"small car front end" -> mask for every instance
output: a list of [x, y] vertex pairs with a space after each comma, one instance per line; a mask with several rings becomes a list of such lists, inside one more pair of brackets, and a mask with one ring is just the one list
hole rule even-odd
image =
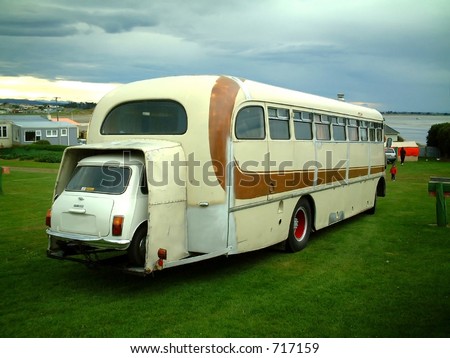
[[396, 153], [394, 148], [385, 148], [385, 152], [386, 162], [389, 164], [391, 164], [395, 162], [397, 158]]

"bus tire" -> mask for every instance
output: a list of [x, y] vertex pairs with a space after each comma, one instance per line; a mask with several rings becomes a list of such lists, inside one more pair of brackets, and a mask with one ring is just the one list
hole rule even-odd
[[131, 264], [139, 266], [144, 266], [145, 262], [146, 251], [147, 233], [147, 225], [141, 225], [135, 233], [128, 248], [128, 258]]
[[292, 252], [296, 252], [301, 250], [306, 247], [311, 231], [312, 222], [311, 209], [309, 202], [305, 198], [301, 198], [297, 204], [292, 215], [287, 243], [286, 247], [288, 251]]

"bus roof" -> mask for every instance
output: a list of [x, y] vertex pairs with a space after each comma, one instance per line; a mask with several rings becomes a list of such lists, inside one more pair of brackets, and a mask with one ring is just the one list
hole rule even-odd
[[209, 98], [212, 88], [219, 79], [226, 78], [239, 86], [241, 95], [236, 98], [235, 105], [251, 100], [298, 107], [306, 109], [333, 113], [344, 116], [350, 116], [382, 121], [382, 116], [377, 110], [362, 106], [351, 104], [346, 102], [270, 85], [254, 81], [231, 76], [205, 75], [194, 75], [190, 76], [178, 76], [150, 79], [130, 83], [120, 86], [103, 97], [96, 109], [104, 115], [120, 103], [149, 99], [172, 99], [182, 103], [195, 96], [203, 96]]
[[383, 120], [381, 114], [374, 109], [349, 103], [335, 99], [328, 98], [306, 93], [265, 84], [249, 80], [241, 81], [241, 88], [249, 94], [251, 98], [268, 102], [272, 102], [294, 106], [302, 107], [307, 109], [325, 111], [340, 114], [344, 116], [349, 115], [357, 117], [362, 117], [368, 119]]

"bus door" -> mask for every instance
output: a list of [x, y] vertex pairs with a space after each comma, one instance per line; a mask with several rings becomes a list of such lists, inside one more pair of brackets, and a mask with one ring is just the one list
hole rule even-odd
[[[348, 151], [347, 145], [345, 139], [345, 125], [337, 125], [337, 117], [320, 114], [314, 114], [315, 136], [315, 156], [317, 171], [315, 185], [331, 185], [337, 182], [341, 182], [346, 179]], [[332, 136], [331, 128], [333, 128], [334, 140]]]
[[[350, 189], [346, 185], [348, 174], [348, 144], [345, 139], [345, 122], [334, 116], [330, 116], [322, 114], [314, 114], [315, 144], [316, 177], [314, 183], [316, 187], [315, 201], [316, 209], [315, 224], [317, 228], [324, 227], [333, 223], [344, 219], [352, 210], [348, 200], [346, 200], [346, 191]], [[329, 200], [329, 193], [326, 188], [333, 189], [333, 200]]]
[[244, 107], [238, 110], [235, 118], [232, 148], [230, 159], [234, 165], [231, 170], [230, 176], [232, 185], [229, 195], [229, 218], [228, 243], [234, 253], [250, 251], [266, 246], [270, 239], [270, 229], [267, 209], [267, 200], [269, 193], [269, 175], [266, 171], [265, 161], [268, 154], [267, 131], [265, 124], [264, 107], [260, 104], [248, 104]]
[[264, 116], [264, 108], [260, 105], [247, 105], [241, 109], [237, 113], [234, 129], [233, 152], [234, 167], [233, 174], [233, 190], [230, 207], [247, 204], [249, 200], [252, 202], [266, 201], [269, 191], [267, 167], [266, 163], [268, 155], [268, 149], [266, 137], [266, 132]]
[[265, 162], [267, 171], [270, 172], [269, 183], [269, 192], [268, 199], [271, 200], [276, 198], [278, 194], [284, 193], [293, 189], [292, 186], [295, 185], [294, 171], [294, 144], [291, 139], [290, 120], [290, 109], [279, 106], [268, 105], [267, 109], [269, 126], [268, 145], [269, 153]]

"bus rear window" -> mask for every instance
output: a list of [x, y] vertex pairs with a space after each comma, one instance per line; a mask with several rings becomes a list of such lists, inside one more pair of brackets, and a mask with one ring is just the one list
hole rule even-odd
[[186, 112], [182, 105], [175, 101], [163, 100], [147, 100], [143, 101], [138, 101], [123, 103], [116, 107], [108, 114], [103, 123], [100, 132], [104, 135], [177, 135], [184, 134], [187, 130], [187, 117]]

